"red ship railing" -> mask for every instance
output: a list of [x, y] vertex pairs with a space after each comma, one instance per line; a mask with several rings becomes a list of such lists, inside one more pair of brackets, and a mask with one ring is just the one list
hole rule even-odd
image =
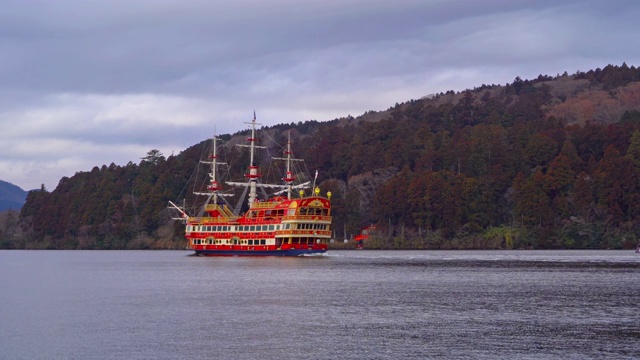
[[331, 222], [331, 216], [315, 215], [287, 215], [282, 217], [282, 221], [327, 221]]

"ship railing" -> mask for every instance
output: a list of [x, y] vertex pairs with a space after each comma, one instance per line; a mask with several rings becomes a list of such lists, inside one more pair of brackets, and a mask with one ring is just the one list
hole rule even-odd
[[308, 222], [310, 221], [327, 222], [331, 223], [331, 216], [313, 215], [287, 215], [282, 217], [282, 222], [289, 222], [304, 221]]
[[279, 204], [275, 202], [265, 201], [254, 201], [251, 206], [251, 208], [272, 208], [278, 205]]
[[314, 236], [329, 237], [333, 234], [328, 230], [279, 230], [275, 232], [275, 237], [280, 237], [303, 236], [307, 236], [305, 237]]
[[190, 223], [196, 222], [199, 223], [229, 223], [230, 221], [234, 221], [238, 219], [238, 217], [233, 216], [235, 217], [190, 217], [189, 220]]

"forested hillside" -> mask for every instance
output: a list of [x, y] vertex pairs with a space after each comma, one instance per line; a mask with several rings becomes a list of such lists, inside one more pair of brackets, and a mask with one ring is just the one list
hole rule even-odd
[[[460, 92], [451, 91], [398, 104], [385, 111], [331, 121], [284, 124], [265, 129], [270, 136], [284, 145], [287, 131], [291, 128], [295, 154], [307, 160], [308, 169], [318, 169], [321, 189], [332, 191], [335, 236], [355, 233], [362, 226], [376, 222], [379, 230], [370, 245], [385, 248], [633, 248], [640, 238], [640, 69], [622, 64], [570, 75], [542, 76], [532, 80], [517, 79], [507, 85], [484, 85]], [[104, 166], [61, 180], [55, 190], [30, 191], [19, 218], [23, 236], [0, 242], [6, 248], [65, 248], [72, 249], [183, 248], [182, 227], [170, 221], [166, 209], [167, 200], [193, 202], [190, 191], [195, 181], [192, 171], [205, 151], [206, 140], [168, 159], [153, 150], [138, 164]], [[244, 134], [227, 135], [223, 155], [235, 155], [233, 144]], [[262, 173], [268, 172], [267, 156], [263, 156]]]

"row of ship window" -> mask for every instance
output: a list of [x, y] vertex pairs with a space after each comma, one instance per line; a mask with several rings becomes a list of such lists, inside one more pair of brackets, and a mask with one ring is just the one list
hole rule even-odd
[[295, 229], [304, 230], [328, 230], [329, 224], [303, 223], [299, 224], [268, 225], [257, 225], [235, 226], [196, 226], [188, 225], [186, 231], [190, 232], [250, 232], [269, 231], [280, 230], [281, 228], [285, 230]]
[[[299, 215], [310, 215], [317, 216], [315, 215], [324, 216], [328, 216], [329, 209], [325, 208], [299, 208]], [[271, 217], [273, 216], [277, 217], [281, 217], [285, 215], [285, 211], [281, 209], [277, 210], [268, 210], [264, 211], [264, 217]], [[248, 213], [247, 217], [251, 218], [256, 217], [261, 217], [261, 211], [255, 210]], [[291, 216], [296, 214], [296, 209], [288, 209], [286, 214]]]
[[[193, 244], [196, 245], [267, 245], [267, 239], [246, 239], [242, 240], [238, 239], [218, 239], [209, 238], [205, 239], [193, 239]], [[321, 239], [316, 239], [312, 237], [302, 237], [298, 238], [292, 238], [284, 239], [283, 243], [288, 244], [309, 244], [320, 243]], [[274, 245], [274, 239], [269, 239], [269, 245]]]
[[[193, 244], [196, 245], [267, 245], [267, 239], [246, 239], [242, 240], [234, 239], [215, 239], [209, 238], [207, 239], [193, 239]], [[273, 245], [273, 240], [269, 242]]]
[[328, 209], [324, 208], [300, 208], [299, 212], [301, 216], [302, 215], [315, 215], [328, 216]]
[[297, 229], [304, 230], [328, 230], [329, 225], [327, 224], [306, 223], [305, 223], [299, 223], [301, 224], [297, 224]]
[[186, 229], [187, 232], [193, 232], [191, 231], [200, 232], [242, 232], [246, 231], [250, 232], [263, 231], [269, 231], [280, 230], [280, 225], [264, 225], [230, 226], [227, 225], [223, 226], [193, 226], [189, 225]]

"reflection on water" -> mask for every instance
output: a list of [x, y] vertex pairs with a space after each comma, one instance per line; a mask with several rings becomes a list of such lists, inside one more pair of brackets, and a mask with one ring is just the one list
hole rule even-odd
[[393, 359], [404, 358], [569, 359], [606, 358], [627, 359], [640, 358], [640, 316], [637, 303], [640, 292], [640, 256], [632, 251], [332, 251], [319, 258], [200, 258], [178, 251], [0, 251], [0, 359], [41, 359], [64, 358], [91, 359], [209, 359], [213, 358], [312, 359]]

